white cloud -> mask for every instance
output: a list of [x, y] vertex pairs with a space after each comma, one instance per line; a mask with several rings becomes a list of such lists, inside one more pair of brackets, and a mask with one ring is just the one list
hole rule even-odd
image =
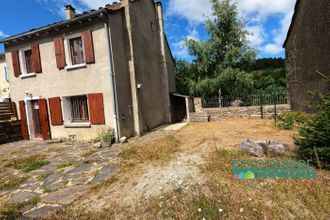
[[9, 36], [10, 35], [5, 34], [4, 32], [0, 30], [0, 38], [5, 38]]
[[[231, 0], [237, 4], [240, 16], [244, 18], [247, 24], [247, 30], [252, 33], [248, 38], [250, 45], [270, 55], [277, 55], [283, 52], [282, 45], [285, 39], [291, 20], [294, 7], [296, 0]], [[206, 0], [168, 0], [168, 7], [167, 16], [178, 16], [187, 20], [191, 24], [196, 26], [199, 24], [204, 22], [204, 15], [211, 16], [212, 12], [210, 2]], [[275, 16], [279, 19], [278, 26], [272, 30], [266, 29], [266, 22], [271, 16]]]
[[262, 25], [256, 25], [254, 26], [247, 26], [246, 28], [250, 33], [249, 37], [248, 35], [248, 40], [251, 46], [253, 47], [257, 47], [264, 43], [266, 36], [266, 35], [265, 31]]
[[[117, 0], [80, 0], [78, 1], [85, 5], [91, 9], [96, 9], [100, 7], [104, 7], [107, 4], [111, 4]], [[118, 0], [117, 1], [118, 3]]]
[[277, 44], [274, 44], [270, 43], [272, 44], [268, 44], [261, 50], [264, 52], [271, 55], [276, 55], [282, 52], [283, 51], [282, 46]]
[[209, 16], [212, 14], [211, 5], [209, 1], [207, 0], [169, 0], [168, 5], [168, 10], [166, 15], [169, 16], [178, 16], [184, 18], [193, 23], [197, 23], [197, 24], [201, 23], [205, 20], [204, 15]]

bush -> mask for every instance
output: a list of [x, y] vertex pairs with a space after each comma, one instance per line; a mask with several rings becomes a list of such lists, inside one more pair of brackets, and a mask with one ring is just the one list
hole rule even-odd
[[318, 106], [318, 112], [303, 126], [299, 130], [299, 138], [296, 139], [296, 143], [300, 146], [298, 149], [298, 154], [301, 159], [313, 159], [315, 165], [323, 168], [330, 169], [330, 95], [320, 95], [320, 103]]
[[98, 132], [97, 137], [97, 141], [100, 141], [102, 146], [108, 146], [112, 144], [114, 140], [114, 133], [112, 128], [106, 128], [102, 129]]
[[291, 130], [295, 127], [298, 127], [306, 123], [307, 123], [311, 116], [306, 113], [302, 112], [286, 112], [278, 116], [278, 122], [277, 126], [283, 129], [290, 130]]

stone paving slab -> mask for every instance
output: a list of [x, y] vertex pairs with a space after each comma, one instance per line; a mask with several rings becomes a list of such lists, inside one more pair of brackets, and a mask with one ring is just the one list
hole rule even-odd
[[89, 187], [85, 186], [71, 186], [73, 187], [69, 187], [62, 189], [58, 190], [58, 191], [46, 194], [41, 197], [41, 202], [49, 204], [56, 204], [65, 205], [69, 205], [72, 203], [88, 191]]
[[30, 210], [24, 213], [23, 214], [24, 217], [30, 219], [37, 219], [41, 217], [39, 216], [44, 216], [56, 213], [62, 210], [64, 208], [60, 205], [55, 205], [43, 204], [39, 204], [38, 206], [33, 209]]

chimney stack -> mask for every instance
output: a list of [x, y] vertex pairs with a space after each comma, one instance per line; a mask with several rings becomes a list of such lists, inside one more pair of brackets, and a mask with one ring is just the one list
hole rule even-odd
[[65, 5], [66, 19], [69, 20], [74, 18], [75, 16], [75, 8], [71, 5]]

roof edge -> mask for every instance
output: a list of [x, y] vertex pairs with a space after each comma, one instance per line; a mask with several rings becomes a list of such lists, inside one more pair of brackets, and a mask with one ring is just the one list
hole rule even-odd
[[81, 14], [81, 15], [69, 20], [64, 20], [50, 24], [34, 29], [11, 36], [8, 37], [0, 40], [1, 45], [2, 44], [11, 41], [16, 40], [19, 38], [26, 37], [30, 35], [38, 34], [44, 31], [47, 31], [53, 29], [60, 28], [60, 27], [68, 25], [73, 24], [82, 20], [90, 18], [99, 14], [103, 12], [104, 13], [108, 13], [108, 12], [120, 10], [123, 6], [121, 3], [116, 3], [116, 2], [112, 4], [112, 5], [108, 4], [104, 7], [101, 7], [97, 10], [91, 10], [90, 12]]
[[293, 26], [295, 22], [298, 11], [299, 6], [300, 4], [300, 0], [297, 0], [295, 6], [294, 11], [291, 22], [290, 27], [289, 27], [287, 35], [282, 47], [285, 48], [288, 40], [290, 36], [291, 32], [293, 28]]

